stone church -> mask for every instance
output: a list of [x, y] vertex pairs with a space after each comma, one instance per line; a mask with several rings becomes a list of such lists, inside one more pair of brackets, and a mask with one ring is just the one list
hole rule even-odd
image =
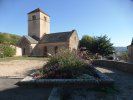
[[73, 50], [77, 50], [79, 41], [78, 35], [76, 31], [77, 30], [75, 30], [64, 32], [50, 33], [50, 16], [38, 8], [28, 13], [28, 36], [23, 36], [18, 44], [19, 46], [22, 50], [22, 55], [33, 56], [47, 56], [48, 53], [52, 55], [53, 55], [60, 51], [58, 50], [68, 49], [72, 51]]

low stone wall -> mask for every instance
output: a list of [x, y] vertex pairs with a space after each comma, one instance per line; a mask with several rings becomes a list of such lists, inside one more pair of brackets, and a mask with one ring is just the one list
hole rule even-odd
[[49, 87], [73, 87], [78, 88], [76, 87], [80, 88], [78, 87], [84, 87], [91, 88], [103, 86], [112, 86], [114, 84], [114, 80], [104, 74], [97, 70], [95, 70], [97, 74], [96, 74], [98, 78], [79, 79], [34, 79], [33, 77], [29, 76], [26, 77], [22, 80], [17, 83], [16, 84], [16, 85], [21, 86], [29, 86], [34, 85], [32, 86], [37, 86], [46, 87], [44, 86]]
[[133, 63], [122, 62], [107, 60], [93, 60], [93, 63], [92, 61], [93, 65], [97, 66], [108, 67], [109, 67], [121, 70], [122, 71], [133, 73]]

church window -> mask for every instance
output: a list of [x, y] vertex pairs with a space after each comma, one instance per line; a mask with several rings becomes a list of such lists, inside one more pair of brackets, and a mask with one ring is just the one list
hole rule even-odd
[[25, 55], [25, 48], [23, 48], [22, 51], [22, 55]]
[[33, 20], [36, 20], [36, 16], [34, 14], [32, 17]]
[[44, 56], [47, 56], [47, 46], [44, 46]]

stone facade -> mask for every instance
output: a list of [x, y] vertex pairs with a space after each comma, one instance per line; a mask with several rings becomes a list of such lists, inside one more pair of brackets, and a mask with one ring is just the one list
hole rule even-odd
[[128, 60], [129, 62], [133, 62], [133, 44], [132, 44], [127, 47], [128, 49]]
[[48, 15], [38, 8], [34, 10], [29, 13], [28, 14], [28, 36], [23, 36], [21, 40], [18, 44], [22, 49], [22, 53], [23, 55], [34, 56], [46, 56], [48, 54], [54, 55], [55, 54], [61, 50], [63, 49], [76, 50], [78, 49], [78, 45], [79, 41], [78, 35], [76, 31], [76, 30], [69, 31], [65, 32], [52, 33], [48, 33], [50, 32], [50, 17]]

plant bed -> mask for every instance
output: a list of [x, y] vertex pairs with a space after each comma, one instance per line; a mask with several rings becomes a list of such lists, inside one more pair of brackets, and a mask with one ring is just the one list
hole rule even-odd
[[89, 60], [83, 59], [84, 58], [88, 58], [83, 56], [86, 56], [78, 52], [78, 54], [73, 52], [67, 51], [63, 51], [58, 54], [50, 58], [47, 64], [43, 66], [43, 68], [38, 70], [34, 73], [17, 83], [17, 85], [29, 85], [46, 86], [61, 86], [66, 87], [64, 86], [79, 87], [88, 87], [105, 86], [113, 85], [114, 81], [97, 70], [92, 66]]
[[54, 86], [69, 87], [73, 87], [71, 86], [78, 87], [89, 87], [91, 88], [99, 86], [98, 87], [104, 86], [104, 87], [113, 85], [114, 84], [114, 80], [109, 78], [109, 77], [106, 76], [101, 73], [102, 74], [98, 74], [100, 78], [98, 79], [34, 79], [33, 77], [29, 76], [28, 76], [22, 80], [17, 83], [17, 85], [22, 86], [27, 86], [31, 85], [36, 86], [41, 86], [45, 87], [46, 85], [46, 87], [51, 86], [56, 87]]

